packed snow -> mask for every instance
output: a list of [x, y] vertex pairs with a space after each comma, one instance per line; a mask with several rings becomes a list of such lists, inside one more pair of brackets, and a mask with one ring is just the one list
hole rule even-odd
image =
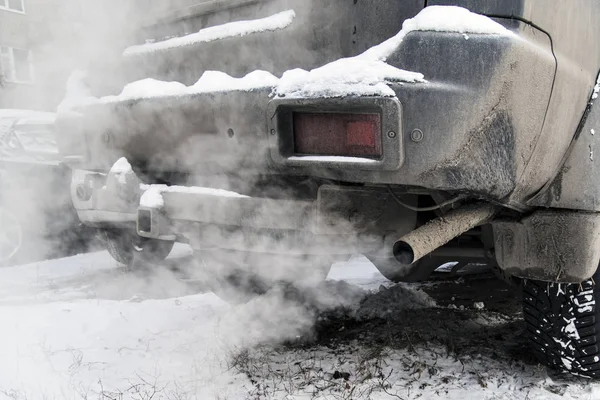
[[296, 15], [293, 10], [288, 10], [265, 18], [260, 19], [234, 22], [202, 29], [199, 32], [187, 35], [153, 43], [148, 43], [129, 47], [124, 52], [124, 56], [145, 54], [157, 51], [203, 43], [234, 37], [239, 37], [267, 31], [274, 31], [286, 28], [291, 25], [294, 20]]
[[167, 82], [149, 78], [127, 84], [123, 89], [120, 95], [116, 96], [106, 96], [102, 98], [105, 102], [118, 101], [122, 101], [130, 99], [138, 99], [162, 96], [174, 96], [186, 94], [187, 86], [179, 82]]
[[276, 85], [278, 80], [275, 76], [268, 72], [258, 70], [252, 72], [241, 78], [234, 78], [222, 72], [216, 71], [206, 71], [194, 85], [188, 86], [178, 82], [167, 82], [149, 78], [131, 83], [126, 85], [121, 93], [116, 96], [106, 96], [102, 98], [103, 102], [107, 103], [138, 99], [174, 96], [180, 96], [205, 93], [229, 91], [250, 91], [267, 88], [269, 89]]
[[[116, 399], [125, 400], [158, 398], [166, 400], [216, 399], [349, 398], [377, 400], [391, 398], [414, 399], [527, 399], [550, 400], [594, 399], [600, 397], [600, 385], [589, 380], [557, 376], [517, 358], [523, 351], [509, 341], [520, 340], [519, 329], [508, 315], [486, 309], [461, 311], [438, 304], [423, 291], [423, 285], [391, 284], [361, 255], [333, 265], [326, 285], [313, 293], [313, 303], [326, 310], [338, 303], [354, 312], [346, 324], [338, 325], [345, 317], [325, 312], [320, 316], [276, 291], [241, 305], [228, 304], [207, 289], [201, 276], [195, 277], [191, 268], [183, 276], [168, 267], [186, 270], [193, 261], [189, 247], [178, 244], [165, 264], [136, 272], [124, 269], [103, 252], [0, 269], [0, 357], [0, 399]], [[326, 338], [311, 338], [311, 326], [318, 324], [314, 329]], [[351, 339], [356, 328], [368, 337]], [[465, 302], [473, 302], [464, 291], [459, 291]], [[435, 293], [446, 290], [440, 286], [430, 289]], [[393, 344], [400, 339], [407, 347]]]
[[452, 32], [466, 34], [486, 34], [506, 36], [511, 36], [515, 34], [490, 18], [482, 15], [471, 12], [464, 8], [456, 6], [430, 6], [425, 8], [421, 11], [413, 18], [405, 20], [401, 30], [398, 34], [379, 45], [365, 51], [360, 57], [371, 60], [385, 61], [401, 44], [408, 33], [415, 31], [425, 31]]
[[248, 198], [248, 196], [227, 190], [211, 188], [190, 186], [178, 186], [156, 185], [142, 185], [142, 188], [145, 190], [140, 199], [140, 206], [151, 208], [162, 208], [164, 205], [163, 193], [186, 193], [220, 197], [237, 198]]
[[325, 97], [364, 96], [373, 96], [394, 97], [395, 93], [388, 83], [425, 83], [424, 76], [420, 73], [403, 70], [392, 66], [381, 61], [365, 59], [358, 57], [340, 59], [319, 68], [308, 71], [301, 69], [295, 69], [285, 72], [275, 88], [275, 93], [279, 96], [304, 98]]
[[241, 78], [235, 78], [223, 72], [217, 71], [206, 71], [192, 88], [192, 92], [199, 93], [203, 91], [209, 92], [230, 91], [250, 91], [263, 88], [270, 88], [276, 85], [279, 79], [269, 72], [258, 70], [252, 72]]

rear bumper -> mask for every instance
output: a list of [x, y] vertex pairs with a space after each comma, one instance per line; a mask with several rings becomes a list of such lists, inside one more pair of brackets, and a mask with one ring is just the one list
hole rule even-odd
[[388, 241], [415, 228], [416, 214], [398, 205], [384, 188], [346, 187], [324, 185], [319, 188], [317, 199], [309, 200], [285, 200], [242, 196], [231, 192], [192, 187], [170, 187], [140, 184], [139, 180], [124, 183], [107, 174], [75, 170], [71, 191], [74, 204], [80, 219], [86, 224], [101, 227], [121, 227], [136, 230], [141, 237], [188, 242], [196, 249], [217, 248], [245, 251], [273, 253], [289, 253], [323, 255], [345, 255], [357, 252], [377, 252], [385, 247], [386, 232], [390, 234]]

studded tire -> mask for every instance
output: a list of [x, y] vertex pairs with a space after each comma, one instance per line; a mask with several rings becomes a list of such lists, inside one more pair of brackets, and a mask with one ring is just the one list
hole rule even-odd
[[557, 284], [528, 280], [523, 283], [523, 304], [524, 318], [526, 322], [526, 332], [532, 349], [539, 361], [543, 364], [551, 368], [590, 378], [600, 378], [600, 290], [594, 282], [600, 282], [600, 273], [596, 272], [593, 278], [580, 284]]

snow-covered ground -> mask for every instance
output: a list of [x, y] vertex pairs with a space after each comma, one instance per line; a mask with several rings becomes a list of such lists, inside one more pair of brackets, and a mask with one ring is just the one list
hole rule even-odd
[[0, 269], [0, 399], [237, 399], [260, 398], [297, 399], [393, 399], [600, 399], [600, 385], [584, 380], [554, 375], [532, 362], [522, 338], [517, 302], [503, 284], [488, 276], [465, 282], [446, 281], [421, 285], [390, 285], [365, 258], [357, 257], [334, 266], [325, 285], [302, 294], [281, 288], [243, 305], [229, 305], [207, 290], [202, 280], [194, 278], [189, 248], [177, 247], [163, 268], [133, 272], [123, 269], [104, 252]]

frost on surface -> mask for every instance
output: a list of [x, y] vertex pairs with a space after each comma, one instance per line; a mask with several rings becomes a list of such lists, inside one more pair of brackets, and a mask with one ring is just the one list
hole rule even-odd
[[125, 56], [132, 55], [136, 55], [174, 48], [215, 41], [226, 38], [246, 36], [251, 34], [269, 31], [274, 31], [286, 28], [291, 25], [294, 20], [296, 15], [293, 10], [287, 10], [262, 19], [239, 21], [206, 28], [195, 33], [162, 41], [128, 47], [124, 52]]

